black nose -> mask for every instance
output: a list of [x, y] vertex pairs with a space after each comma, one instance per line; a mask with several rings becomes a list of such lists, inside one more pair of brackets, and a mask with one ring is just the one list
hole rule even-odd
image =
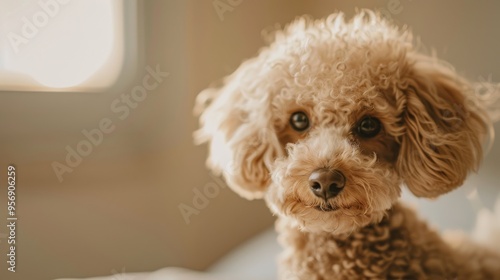
[[322, 198], [326, 200], [333, 197], [337, 196], [341, 192], [345, 185], [346, 180], [344, 176], [340, 171], [336, 170], [324, 169], [324, 168], [313, 171], [309, 177], [310, 187], [312, 192], [318, 197]]

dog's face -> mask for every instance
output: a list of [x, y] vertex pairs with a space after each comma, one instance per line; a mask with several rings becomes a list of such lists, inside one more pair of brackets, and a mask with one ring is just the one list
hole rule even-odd
[[[399, 196], [402, 179], [398, 174], [396, 164], [401, 143], [398, 139], [402, 127], [398, 122], [400, 113], [387, 96], [372, 86], [354, 85], [352, 81], [339, 79], [336, 84], [323, 85], [329, 81], [317, 79], [306, 89], [298, 85], [290, 89], [293, 94], [275, 95], [272, 102], [273, 129], [284, 151], [282, 156], [278, 157], [269, 168], [272, 182], [265, 198], [274, 213], [293, 218], [303, 228], [312, 231], [321, 230], [340, 233], [353, 230], [353, 228], [381, 218], [385, 212]], [[335, 90], [345, 88], [344, 92]], [[367, 77], [371, 82], [373, 77]]]
[[298, 20], [282, 32], [277, 33], [275, 42], [261, 52], [259, 56], [246, 62], [233, 74], [226, 78], [223, 88], [206, 90], [198, 97], [198, 105], [202, 108], [201, 127], [196, 136], [200, 142], [210, 141], [209, 167], [216, 172], [222, 172], [229, 186], [241, 195], [251, 199], [265, 197], [272, 211], [293, 221], [304, 230], [344, 233], [381, 219], [399, 196], [401, 185], [405, 183], [416, 196], [434, 197], [452, 190], [461, 184], [469, 171], [476, 167], [481, 157], [481, 140], [489, 124], [469, 92], [468, 83], [434, 59], [417, 53], [413, 50], [409, 33], [399, 31], [373, 14], [364, 11], [349, 22], [345, 22], [341, 15], [333, 15], [327, 19], [313, 22], [305, 19]]

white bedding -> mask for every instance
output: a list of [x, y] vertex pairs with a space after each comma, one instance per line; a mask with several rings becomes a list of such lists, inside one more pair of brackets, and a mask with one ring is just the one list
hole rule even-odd
[[[225, 256], [205, 272], [201, 272], [175, 267], [168, 267], [153, 272], [137, 273], [124, 273], [101, 277], [85, 278], [85, 280], [272, 280], [276, 279], [276, 258], [280, 250], [274, 229], [270, 228], [241, 245], [230, 253]], [[61, 280], [77, 280], [73, 278], [58, 279]]]

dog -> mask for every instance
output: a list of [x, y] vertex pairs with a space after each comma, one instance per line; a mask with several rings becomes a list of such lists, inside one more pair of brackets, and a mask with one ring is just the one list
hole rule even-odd
[[398, 200], [402, 187], [406, 187], [417, 197], [434, 198], [447, 193], [460, 186], [471, 171], [476, 171], [482, 158], [482, 145], [492, 129], [491, 121], [471, 82], [458, 75], [452, 67], [435, 57], [419, 52], [408, 28], [398, 28], [375, 12], [363, 10], [347, 21], [341, 12], [319, 20], [303, 17], [274, 33], [274, 41], [262, 49], [257, 56], [244, 62], [235, 72], [224, 79], [223, 86], [208, 88], [197, 96], [196, 111], [200, 114], [200, 129], [194, 133], [197, 143], [209, 143], [208, 167], [217, 174], [221, 174], [232, 189], [248, 200], [264, 198], [271, 211], [278, 217], [276, 225], [284, 251], [281, 256], [279, 271], [281, 279], [500, 279], [500, 253], [465, 238], [445, 239], [418, 218], [415, 212]]

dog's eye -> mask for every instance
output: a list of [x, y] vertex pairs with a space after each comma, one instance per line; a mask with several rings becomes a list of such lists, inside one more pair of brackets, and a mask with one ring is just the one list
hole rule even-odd
[[366, 138], [370, 138], [375, 136], [380, 132], [381, 128], [381, 124], [379, 120], [375, 118], [368, 116], [364, 118], [358, 123], [357, 130], [358, 133], [361, 137]]
[[290, 118], [290, 124], [294, 130], [299, 131], [299, 132], [302, 131], [306, 130], [309, 126], [309, 121], [307, 115], [303, 112], [299, 111], [292, 114]]

